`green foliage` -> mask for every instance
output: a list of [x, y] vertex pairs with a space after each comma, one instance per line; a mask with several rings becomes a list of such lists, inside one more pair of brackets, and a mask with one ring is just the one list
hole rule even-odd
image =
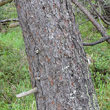
[[15, 18], [17, 17], [17, 14], [16, 9], [14, 5], [14, 2], [11, 2], [11, 3], [4, 5], [0, 7], [0, 19], [4, 19]]
[[[14, 0], [13, 2], [6, 4], [0, 7], [0, 20], [8, 19], [12, 18], [10, 19], [13, 19], [17, 18], [17, 12], [14, 4]], [[9, 25], [11, 22], [6, 22], [4, 23], [0, 23], [0, 32], [5, 33], [7, 32]]]
[[[109, 93], [110, 89], [110, 44], [109, 44], [106, 42], [104, 42], [104, 43], [96, 45], [97, 46], [84, 47], [84, 48], [86, 52], [87, 55], [88, 53], [91, 57], [91, 62], [90, 69], [91, 73], [95, 88], [98, 99], [99, 104], [100, 108], [100, 110], [110, 110], [110, 91]], [[98, 32], [90, 22], [86, 22], [86, 23], [80, 26], [79, 28], [84, 42], [93, 42], [101, 38], [101, 36]], [[110, 28], [108, 28], [108, 35], [110, 35]]]
[[[24, 49], [24, 45], [22, 37], [20, 28], [16, 28], [12, 29], [9, 29], [7, 33], [0, 33], [0, 110], [36, 110], [36, 105], [34, 97], [34, 95], [32, 95], [19, 99], [16, 98], [15, 95], [24, 91], [26, 91], [32, 88], [30, 82], [30, 78], [28, 70], [28, 66]], [[100, 110], [110, 110], [110, 65], [110, 45], [105, 42], [104, 43], [91, 47], [86, 47], [84, 48], [86, 52], [86, 53], [90, 55], [92, 60], [91, 59], [92, 64], [90, 65], [90, 69], [95, 88], [98, 99], [99, 104], [100, 106]], [[86, 22], [79, 27], [83, 40], [83, 41], [88, 42], [92, 42], [97, 40], [102, 37], [90, 22]], [[17, 10], [13, 7], [13, 3], [10, 5], [8, 4], [2, 7], [0, 7], [0, 19], [11, 18], [9, 17], [14, 18], [17, 16], [15, 10]], [[80, 20], [80, 16], [77, 20], [80, 22], [84, 21], [85, 22], [85, 18], [81, 19]], [[110, 28], [108, 28], [108, 33], [110, 36]]]
[[28, 71], [28, 66], [24, 49], [24, 45], [23, 40], [21, 36], [21, 32], [19, 28], [17, 28], [13, 30], [8, 30], [10, 31], [6, 34], [0, 34], [0, 101], [1, 99], [0, 106], [0, 110], [27, 110], [31, 109], [35, 110], [36, 108], [36, 102], [35, 104], [34, 96], [29, 96], [24, 99], [18, 99], [15, 97], [16, 95], [17, 94], [30, 89], [31, 88], [29, 72]]

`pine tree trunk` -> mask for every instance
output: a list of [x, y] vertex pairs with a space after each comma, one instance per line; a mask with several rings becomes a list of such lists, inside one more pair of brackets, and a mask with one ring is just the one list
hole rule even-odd
[[74, 12], [72, 5], [72, 2], [69, 0], [16, 0], [16, 5], [20, 24], [23, 34], [25, 44], [26, 48], [26, 52], [29, 63], [29, 68], [32, 81], [32, 85], [33, 87], [37, 87], [38, 91], [35, 95], [37, 106], [37, 110], [99, 110], [94, 88], [88, 68], [87, 60], [86, 60], [81, 38], [79, 32], [75, 23]]

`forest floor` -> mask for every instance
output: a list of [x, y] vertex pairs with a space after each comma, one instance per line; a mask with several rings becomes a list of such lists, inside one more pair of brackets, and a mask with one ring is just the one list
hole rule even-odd
[[[16, 94], [26, 91], [32, 88], [31, 85], [30, 78], [28, 70], [28, 65], [26, 56], [25, 52], [25, 48], [23, 39], [20, 27], [18, 27], [11, 29], [7, 29], [7, 31], [5, 32], [1, 32], [0, 35], [0, 110], [36, 110], [36, 104], [35, 100], [34, 95], [32, 95], [22, 98], [16, 98]], [[90, 70], [94, 84], [100, 108], [100, 110], [110, 110], [110, 46], [108, 43], [104, 42], [104, 43], [96, 45], [97, 46], [84, 47], [86, 53], [90, 58], [91, 59]], [[79, 30], [80, 30], [83, 41], [88, 42], [92, 42], [97, 40], [101, 38], [101, 36], [90, 22], [87, 22], [82, 25], [79, 25]], [[12, 14], [8, 16], [14, 17], [16, 17], [16, 13]], [[108, 35], [110, 35], [110, 27], [108, 27]]]

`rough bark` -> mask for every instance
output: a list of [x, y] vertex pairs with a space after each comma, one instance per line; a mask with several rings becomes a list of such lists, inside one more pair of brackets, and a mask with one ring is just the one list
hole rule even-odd
[[14, 0], [0, 0], [0, 6], [4, 5], [13, 1]]
[[85, 53], [83, 49], [83, 46], [79, 31], [77, 29], [75, 22], [74, 14], [73, 13], [72, 2], [68, 0], [16, 0], [16, 4], [20, 25], [22, 29], [26, 48], [26, 52], [29, 63], [29, 70], [31, 75], [32, 83], [33, 87], [37, 87], [38, 92], [35, 95], [37, 107], [37, 110], [99, 110], [98, 105], [96, 97], [94, 90], [94, 87], [92, 82], [90, 73], [89, 73], [87, 61], [85, 57]]

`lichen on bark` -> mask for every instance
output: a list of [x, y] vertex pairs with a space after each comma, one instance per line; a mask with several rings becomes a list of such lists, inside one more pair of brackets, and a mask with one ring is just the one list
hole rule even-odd
[[[75, 22], [74, 11], [72, 6], [72, 2], [68, 0], [16, 0], [16, 5], [21, 28], [22, 28], [24, 40], [26, 48], [26, 53], [29, 61], [31, 78], [33, 83], [33, 87], [37, 86], [38, 90], [39, 91], [35, 94], [37, 106], [37, 110], [92, 110], [99, 110], [98, 105], [91, 78], [88, 70], [87, 61], [85, 57], [85, 53], [83, 47], [81, 37], [76, 24]], [[37, 49], [37, 55], [36, 52], [36, 47]]]

